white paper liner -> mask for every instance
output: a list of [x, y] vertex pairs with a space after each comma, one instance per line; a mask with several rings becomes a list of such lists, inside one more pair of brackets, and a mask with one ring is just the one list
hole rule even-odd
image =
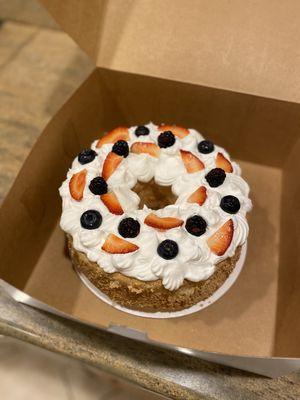
[[120, 311], [128, 313], [136, 316], [150, 318], [173, 318], [180, 317], [194, 313], [202, 310], [215, 302], [223, 296], [231, 287], [238, 277], [243, 267], [246, 258], [247, 248], [247, 241], [242, 247], [240, 256], [238, 261], [235, 266], [234, 270], [232, 272], [220, 288], [215, 291], [212, 296], [190, 307], [183, 310], [171, 312], [146, 312], [129, 309], [120, 305], [112, 300], [106, 295], [93, 285], [84, 274], [77, 270], [77, 268], [74, 268], [77, 274], [85, 286], [95, 295], [100, 299], [106, 303], [112, 306]]

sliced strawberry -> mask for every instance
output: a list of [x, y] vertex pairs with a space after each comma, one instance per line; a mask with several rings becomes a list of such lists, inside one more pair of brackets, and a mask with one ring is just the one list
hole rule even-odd
[[222, 169], [226, 172], [229, 173], [233, 172], [233, 168], [231, 163], [230, 162], [223, 154], [219, 152], [217, 155], [216, 160], [216, 165], [217, 167]]
[[182, 139], [188, 135], [189, 134], [189, 130], [183, 127], [174, 125], [162, 125], [158, 127], [158, 128], [160, 132], [169, 131], [170, 131], [176, 136], [181, 139]]
[[124, 254], [133, 252], [139, 249], [140, 248], [136, 245], [113, 234], [109, 234], [104, 243], [102, 247], [102, 250], [106, 251], [107, 253], [114, 254]]
[[69, 188], [72, 198], [78, 201], [82, 200], [86, 181], [87, 170], [85, 169], [73, 175], [69, 182]]
[[96, 146], [98, 148], [99, 148], [105, 144], [118, 142], [116, 141], [120, 140], [123, 140], [128, 141], [129, 139], [129, 133], [128, 128], [124, 127], [117, 127], [104, 135], [98, 142]]
[[200, 171], [206, 167], [204, 165], [200, 159], [191, 153], [191, 152], [183, 150], [180, 150], [181, 156], [184, 163], [186, 169], [188, 173], [194, 173]]
[[123, 159], [123, 157], [116, 154], [117, 153], [111, 152], [109, 152], [103, 164], [102, 173], [102, 177], [107, 181], [108, 179], [114, 172], [117, 168]]
[[171, 217], [159, 217], [152, 213], [151, 213], [145, 218], [144, 223], [147, 225], [160, 230], [166, 230], [178, 227], [182, 225], [183, 224], [183, 220], [177, 218]]
[[199, 188], [188, 197], [187, 202], [192, 203], [196, 203], [200, 205], [201, 206], [205, 201], [207, 197], [206, 190], [207, 189], [203, 186], [200, 186]]
[[217, 230], [212, 236], [208, 238], [207, 243], [213, 253], [219, 256], [222, 256], [226, 251], [230, 245], [230, 244], [232, 240], [234, 229], [234, 227], [232, 219], [230, 219]]
[[105, 205], [112, 214], [118, 215], [122, 215], [124, 212], [118, 199], [114, 192], [109, 192], [111, 193], [107, 193], [100, 196], [101, 199]]
[[151, 156], [156, 157], [158, 158], [160, 154], [160, 150], [158, 146], [154, 143], [144, 142], [135, 142], [131, 147], [131, 152], [138, 154], [145, 153], [150, 155]]

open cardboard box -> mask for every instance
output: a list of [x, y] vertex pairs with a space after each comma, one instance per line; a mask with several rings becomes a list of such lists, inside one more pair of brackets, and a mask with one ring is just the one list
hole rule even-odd
[[[299, 135], [300, 109], [300, 95], [293, 89], [291, 74], [285, 75], [291, 62], [283, 57], [293, 13], [286, 19], [283, 31], [287, 35], [276, 35], [274, 24], [280, 20], [280, 5], [270, 15], [266, 1], [256, 5], [239, 2], [232, 4], [216, 2], [195, 2], [187, 9], [182, 2], [136, 1], [110, 2], [91, 0], [88, 9], [85, 0], [43, 0], [52, 14], [97, 63], [95, 70], [54, 117], [39, 138], [1, 208], [0, 221], [1, 284], [19, 301], [127, 336], [184, 351], [195, 356], [271, 376], [276, 376], [300, 368], [300, 289], [300, 201], [300, 139]], [[174, 319], [149, 319], [123, 313], [98, 300], [80, 281], [72, 269], [67, 253], [64, 234], [59, 227], [61, 204], [58, 189], [72, 160], [78, 152], [114, 126], [143, 124], [149, 121], [179, 124], [194, 128], [225, 148], [241, 164], [243, 175], [250, 185], [254, 207], [249, 216], [250, 230], [246, 263], [237, 281], [221, 300], [204, 310], [194, 314]], [[260, 16], [259, 27], [252, 27], [248, 60], [243, 59], [245, 32], [246, 10]], [[261, 48], [260, 39], [264, 30], [270, 34], [264, 44], [265, 65], [253, 76]], [[172, 44], [165, 41], [167, 20], [180, 29]], [[156, 25], [162, 40], [161, 46], [156, 48], [157, 31], [148, 37], [146, 33]], [[276, 42], [276, 54], [271, 58], [286, 64], [276, 69], [269, 61]], [[270, 79], [275, 71], [281, 71], [282, 86]], [[231, 29], [222, 22], [230, 13]], [[120, 73], [100, 66], [124, 69]], [[150, 77], [153, 72], [166, 79]], [[144, 75], [127, 72], [140, 70]], [[164, 20], [166, 13], [173, 18]], [[199, 19], [194, 17], [197, 9]], [[182, 19], [186, 26], [179, 25]]]

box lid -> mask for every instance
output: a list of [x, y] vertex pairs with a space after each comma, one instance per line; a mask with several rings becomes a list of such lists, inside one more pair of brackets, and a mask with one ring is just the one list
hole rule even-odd
[[118, 70], [165, 78], [285, 100], [300, 102], [300, 23], [300, 2], [293, 0], [280, 1], [226, 0], [186, 0], [116, 0], [112, 1], [102, 0], [40, 0], [46, 7], [59, 24], [93, 60], [97, 66]]

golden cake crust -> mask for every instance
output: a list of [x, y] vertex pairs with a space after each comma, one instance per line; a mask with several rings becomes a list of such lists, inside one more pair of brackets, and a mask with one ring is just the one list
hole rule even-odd
[[160, 280], [146, 282], [117, 273], [107, 273], [96, 263], [89, 260], [85, 254], [74, 249], [71, 236], [67, 234], [68, 242], [68, 246], [73, 265], [78, 271], [86, 276], [91, 283], [112, 300], [124, 307], [135, 310], [147, 312], [169, 312], [182, 310], [190, 307], [210, 297], [226, 280], [234, 268], [240, 256], [241, 250], [241, 246], [238, 247], [234, 255], [217, 264], [215, 273], [205, 281], [193, 282], [185, 280], [182, 286], [174, 291], [170, 291], [164, 288]]

